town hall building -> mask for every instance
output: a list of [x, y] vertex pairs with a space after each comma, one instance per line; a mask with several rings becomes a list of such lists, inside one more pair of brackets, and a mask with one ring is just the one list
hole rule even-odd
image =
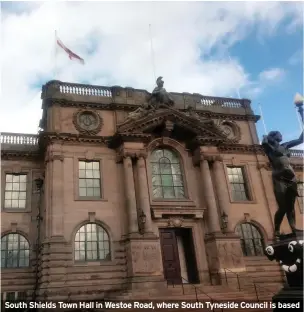
[[[1, 287], [3, 300], [26, 298], [33, 300], [90, 300], [107, 297], [135, 298], [141, 294], [147, 297], [170, 293], [170, 285], [176, 285], [176, 289], [181, 289], [181, 285], [196, 285], [213, 298], [221, 287], [237, 288], [236, 281], [240, 278], [252, 285], [269, 286], [273, 291], [282, 285], [284, 276], [278, 264], [270, 262], [264, 255], [264, 247], [273, 240], [274, 225], [273, 221], [277, 206], [273, 191], [270, 166], [259, 142], [255, 124], [260, 118], [254, 114], [249, 100], [205, 96], [198, 94], [166, 92], [161, 76], [153, 92], [117, 86], [107, 87], [52, 81], [43, 86], [41, 95], [43, 112], [40, 124], [41, 131], [37, 134], [1, 133]], [[291, 163], [298, 177], [298, 192], [303, 195], [303, 152], [291, 149]], [[300, 196], [295, 208], [298, 228], [302, 229], [303, 206]], [[291, 232], [285, 219], [282, 228], [287, 233]]]

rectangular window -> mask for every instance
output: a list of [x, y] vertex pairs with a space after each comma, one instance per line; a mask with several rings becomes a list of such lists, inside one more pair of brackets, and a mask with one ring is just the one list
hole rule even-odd
[[79, 197], [87, 197], [100, 198], [101, 196], [101, 188], [100, 169], [100, 165], [99, 161], [79, 161]]
[[303, 202], [304, 198], [303, 197], [304, 193], [303, 188], [304, 184], [303, 186], [304, 183], [303, 182], [299, 182], [297, 186], [298, 186], [298, 195], [299, 193], [298, 201], [301, 215], [302, 213], [303, 215], [303, 208], [304, 204]]
[[1, 301], [17, 301], [15, 300], [21, 301], [25, 301], [27, 298], [27, 292], [25, 291], [21, 291], [15, 292], [15, 291], [13, 292], [7, 292], [1, 293]]
[[228, 177], [231, 188], [232, 197], [233, 201], [246, 201], [250, 200], [248, 190], [245, 179], [244, 168], [242, 167], [227, 167]]
[[4, 209], [5, 208], [21, 209], [25, 209], [26, 207], [26, 203], [27, 179], [27, 175], [25, 174], [6, 174], [5, 187]]
[[15, 294], [15, 292], [8, 292], [7, 291], [5, 300], [8, 301], [14, 301], [16, 299]]

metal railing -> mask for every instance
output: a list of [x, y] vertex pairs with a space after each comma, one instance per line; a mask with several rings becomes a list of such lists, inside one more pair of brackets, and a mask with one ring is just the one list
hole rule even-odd
[[[198, 299], [198, 291], [202, 294], [209, 298], [210, 302], [213, 303], [214, 301], [212, 297], [210, 296], [200, 288], [191, 283], [186, 279], [181, 276], [181, 284], [179, 283], [174, 283], [174, 281], [172, 280], [167, 280], [167, 287], [168, 287], [170, 283], [173, 287], [173, 288], [178, 285], [181, 285], [182, 287], [182, 292], [184, 296], [185, 294], [184, 284], [183, 281], [184, 281], [189, 285], [194, 288], [196, 301], [196, 302], [200, 301]], [[211, 311], [215, 312], [214, 308], [213, 307]], [[223, 309], [220, 310], [223, 311]]]
[[[228, 269], [224, 268], [224, 273], [225, 277], [226, 285], [229, 285], [228, 280], [227, 272], [229, 272], [233, 273], [236, 277], [238, 285], [238, 290], [240, 291], [242, 290], [240, 280], [240, 275], [235, 272], [232, 271]], [[275, 295], [275, 293], [267, 288], [258, 284], [254, 282], [252, 282], [255, 292], [256, 297], [258, 302], [260, 301], [259, 294], [257, 293], [259, 293], [257, 288], [259, 287], [259, 288], [263, 289], [268, 292], [272, 295]], [[217, 272], [218, 275], [222, 274], [219, 272]], [[246, 287], [244, 287], [243, 290], [245, 289], [246, 291]]]

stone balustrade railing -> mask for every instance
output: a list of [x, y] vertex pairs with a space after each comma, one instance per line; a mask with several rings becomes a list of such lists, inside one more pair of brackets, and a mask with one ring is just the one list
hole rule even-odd
[[[114, 103], [119, 98], [126, 98], [130, 100], [134, 99], [136, 101], [142, 102], [144, 97], [148, 97], [150, 93], [145, 90], [135, 89], [128, 87], [123, 88], [119, 86], [107, 87], [81, 84], [56, 81], [50, 81], [45, 86], [44, 84], [41, 98], [52, 97], [55, 93], [57, 97], [61, 95], [64, 97], [71, 95], [72, 96], [90, 96], [109, 99], [112, 98]], [[195, 104], [197, 109], [205, 107], [219, 107], [236, 109], [239, 108], [250, 108], [250, 100], [244, 99], [225, 98], [221, 97], [205, 96], [197, 93], [191, 94], [186, 92], [182, 93], [170, 92], [177, 105], [179, 102], [184, 101], [191, 105]]]
[[291, 157], [303, 157], [304, 155], [304, 150], [298, 150], [292, 149], [290, 150], [291, 154]]
[[60, 93], [67, 94], [72, 94], [86, 96], [91, 96], [108, 97], [112, 97], [112, 93], [110, 88], [96, 86], [82, 85], [66, 83], [63, 83], [59, 85], [59, 87]]
[[13, 133], [1, 133], [0, 138], [0, 142], [1, 144], [18, 145], [38, 145], [38, 135], [31, 134]]

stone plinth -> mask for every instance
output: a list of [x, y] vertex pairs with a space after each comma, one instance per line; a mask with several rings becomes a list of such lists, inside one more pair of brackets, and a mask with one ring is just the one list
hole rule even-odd
[[211, 235], [207, 235], [205, 239], [205, 243], [210, 274], [212, 279], [213, 285], [215, 282], [219, 283], [227, 277], [227, 282], [235, 284], [236, 287], [238, 283], [238, 276], [247, 271], [245, 265], [242, 251], [239, 237], [233, 233], [228, 233], [224, 234], [220, 233], [215, 233]]
[[279, 241], [269, 246], [265, 249], [265, 253], [269, 260], [279, 262], [286, 275], [287, 283], [273, 298], [273, 302], [275, 306], [272, 311], [294, 310], [303, 311], [303, 241], [303, 231], [297, 235], [290, 234], [281, 236]]
[[160, 244], [159, 239], [156, 235], [152, 233], [142, 235], [138, 234], [134, 234], [130, 235], [126, 241], [126, 245], [128, 269], [128, 287], [132, 289], [154, 288], [167, 287], [163, 276], [162, 269], [162, 265]]

